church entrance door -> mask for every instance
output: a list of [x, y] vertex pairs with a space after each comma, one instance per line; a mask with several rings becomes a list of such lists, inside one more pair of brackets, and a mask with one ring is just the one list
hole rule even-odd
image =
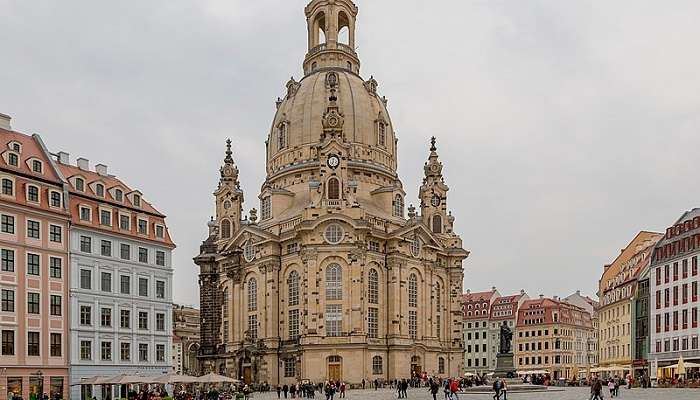
[[411, 375], [412, 377], [417, 375], [420, 376], [422, 372], [422, 367], [420, 363], [420, 357], [414, 355], [411, 359]]
[[244, 366], [243, 369], [243, 379], [245, 383], [245, 384], [250, 385], [252, 382], [252, 370], [251, 366]]
[[338, 382], [342, 380], [342, 358], [339, 356], [329, 356], [328, 359], [328, 377], [329, 381]]

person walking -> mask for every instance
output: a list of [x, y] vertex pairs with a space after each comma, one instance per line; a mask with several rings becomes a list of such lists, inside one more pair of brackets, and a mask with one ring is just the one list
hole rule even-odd
[[507, 400], [507, 385], [506, 380], [501, 380], [502, 384], [501, 392], [503, 396], [503, 400]]
[[362, 380], [362, 388], [364, 391], [366, 383], [366, 382], [364, 378]]
[[612, 379], [609, 379], [608, 382], [607, 386], [609, 391], [610, 397], [615, 397], [615, 385]]
[[429, 382], [429, 391], [432, 395], [433, 400], [437, 400], [436, 396], [439, 390], [439, 384], [437, 383], [437, 379], [433, 378], [431, 378]]
[[277, 384], [276, 390], [278, 398], [279, 400], [281, 397], [281, 387], [278, 385]]
[[285, 400], [286, 399], [288, 398], [288, 394], [289, 388], [287, 384], [284, 384], [282, 389], [284, 396]]
[[339, 386], [340, 392], [340, 398], [345, 398], [345, 394], [346, 386], [344, 381], [340, 383], [340, 388]]
[[450, 385], [450, 389], [451, 399], [454, 400], [458, 400], [457, 391], [458, 393], [459, 387], [458, 383], [456, 379], [452, 379]]

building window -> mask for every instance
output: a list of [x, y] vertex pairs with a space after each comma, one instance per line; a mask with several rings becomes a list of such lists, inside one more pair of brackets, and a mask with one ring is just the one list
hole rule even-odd
[[40, 222], [31, 220], [27, 220], [27, 237], [29, 238], [36, 239], [40, 239]]
[[131, 359], [131, 348], [130, 343], [126, 342], [122, 342], [121, 344], [120, 342], [120, 357], [121, 361], [130, 361]]
[[333, 178], [328, 179], [328, 199], [331, 200], [339, 200], [340, 198], [340, 183], [338, 179], [333, 177]]
[[293, 358], [288, 358], [284, 360], [284, 376], [289, 378], [291, 377], [295, 377], [296, 375], [296, 360]]
[[416, 339], [417, 337], [417, 311], [415, 310], [409, 310], [409, 335], [412, 339]]
[[19, 163], [19, 158], [17, 154], [13, 153], [8, 153], [8, 161], [11, 166], [17, 167]]
[[161, 313], [156, 313], [156, 330], [159, 331], [165, 331], [165, 314]]
[[138, 233], [143, 235], [147, 235], [147, 228], [148, 224], [146, 220], [140, 219], [138, 221]]
[[61, 279], [62, 277], [62, 259], [60, 258], [54, 257], [50, 257], [49, 261], [49, 266], [50, 278]]
[[126, 275], [120, 275], [120, 293], [123, 294], [130, 294], [130, 276]]
[[130, 217], [127, 215], [120, 215], [119, 218], [119, 226], [121, 230], [129, 231], [130, 229]]
[[248, 332], [250, 339], [254, 341], [257, 340], [258, 334], [257, 314], [253, 314], [252, 315], [248, 315]]
[[51, 191], [50, 194], [50, 203], [52, 207], [61, 207], [61, 195], [60, 193], [55, 191]]
[[80, 342], [80, 359], [83, 360], [91, 360], [92, 358], [92, 341], [83, 340], [81, 341]]
[[0, 230], [2, 233], [13, 234], [15, 233], [15, 222], [14, 216], [6, 215], [2, 215], [0, 218]]
[[28, 356], [40, 356], [40, 332], [28, 332], [27, 353]]
[[76, 178], [75, 181], [75, 187], [77, 191], [84, 192], [84, 180], [81, 178]]
[[81, 236], [80, 239], [80, 248], [81, 252], [90, 253], [91, 253], [91, 237], [85, 236]]
[[33, 293], [29, 292], [31, 293], [27, 293], [27, 313], [32, 314], [39, 314], [40, 312], [40, 297], [39, 293]]
[[421, 242], [420, 238], [416, 235], [412, 241], [410, 243], [410, 250], [411, 254], [415, 257], [419, 257], [420, 256], [421, 248]]
[[288, 324], [289, 332], [289, 338], [294, 339], [298, 338], [299, 334], [299, 309], [294, 309], [289, 311], [289, 326]]
[[445, 374], [445, 360], [443, 357], [439, 357], [438, 360], [438, 373], [441, 374]]
[[120, 310], [120, 328], [125, 329], [130, 329], [130, 310]]
[[142, 343], [140, 344], [139, 345], [139, 361], [142, 362], [148, 362], [148, 344], [144, 344]]
[[15, 293], [13, 290], [3, 289], [1, 291], [1, 311], [4, 312], [11, 312], [11, 313], [15, 311]]
[[369, 251], [378, 252], [380, 251], [380, 247], [379, 242], [375, 241], [369, 241], [368, 245], [368, 249]]
[[250, 262], [254, 259], [255, 255], [255, 248], [253, 243], [252, 240], [248, 239], [245, 243], [243, 248], [244, 258], [247, 262]]
[[139, 262], [144, 263], [148, 263], [148, 250], [147, 248], [139, 247]]
[[230, 238], [231, 234], [231, 224], [227, 219], [223, 219], [221, 223], [221, 237], [222, 239], [226, 239]]
[[266, 220], [271, 218], [272, 217], [271, 212], [271, 198], [270, 196], [266, 196], [262, 198], [261, 203], [261, 210], [262, 220]]
[[91, 219], [91, 209], [87, 207], [80, 207], [80, 220], [85, 221], [90, 221]]
[[384, 123], [379, 123], [378, 132], [378, 143], [381, 147], [386, 145], [386, 127]]
[[98, 183], [98, 184], [95, 185], [95, 192], [98, 197], [104, 197], [104, 185]]
[[115, 192], [115, 196], [114, 196], [116, 201], [121, 202], [123, 201], [123, 191], [120, 189], [115, 189], [114, 194]]
[[369, 270], [368, 277], [368, 302], [371, 304], [379, 304], [378, 299], [379, 295], [378, 272], [373, 268]]
[[28, 201], [38, 203], [39, 201], [39, 191], [38, 187], [33, 185], [29, 185], [28, 187], [27, 185], [27, 199]]
[[130, 259], [130, 245], [126, 244], [121, 244], [120, 247], [120, 255], [121, 259], [128, 260]]
[[108, 361], [112, 360], [112, 343], [110, 342], [101, 342], [101, 360], [104, 361]]
[[161, 266], [165, 266], [165, 252], [161, 251], [156, 251], [156, 265]]
[[108, 272], [101, 272], [101, 290], [104, 292], [110, 292], [112, 291], [111, 287], [112, 279], [112, 274]]
[[148, 295], [148, 280], [149, 279], [140, 277], [139, 280], [139, 296], [147, 297]]
[[248, 282], [247, 292], [248, 308], [249, 312], [253, 311], [257, 311], [257, 282], [255, 278], [251, 278]]
[[417, 296], [418, 298], [418, 288], [417, 277], [415, 273], [411, 273], [409, 277], [408, 288], [408, 303], [409, 307], [416, 308], [418, 303]]
[[442, 233], [442, 217], [439, 215], [434, 215], [432, 221], [432, 231], [435, 233]]
[[325, 316], [326, 332], [326, 336], [331, 337], [341, 336], [342, 332], [342, 305], [338, 304], [326, 304]]
[[330, 224], [326, 229], [324, 235], [327, 242], [331, 244], [337, 244], [341, 242], [343, 238], [344, 234], [343, 230], [341, 226], [337, 224]]
[[101, 308], [101, 314], [100, 319], [102, 328], [103, 327], [111, 327], [112, 325], [112, 309], [110, 308]]
[[80, 288], [82, 289], [91, 290], [91, 270], [84, 269], [80, 269]]
[[326, 282], [326, 300], [342, 300], [342, 267], [338, 264], [334, 263], [327, 266], [325, 274]]
[[62, 241], [62, 227], [57, 225], [52, 224], [49, 231], [50, 235], [50, 241], [56, 243], [61, 243]]
[[157, 225], [155, 228], [157, 238], [162, 239], [164, 238], [164, 227], [160, 225]]
[[62, 297], [58, 295], [51, 295], [50, 298], [50, 315], [55, 316], [61, 316], [62, 314]]
[[41, 174], [43, 169], [42, 166], [42, 162], [38, 160], [32, 160], [32, 170], [33, 172]]
[[107, 210], [101, 210], [100, 213], [100, 224], [106, 226], [111, 226], [111, 212]]
[[15, 266], [15, 254], [14, 250], [4, 249], [0, 249], [0, 258], [1, 262], [0, 266], [0, 270], [4, 272], [14, 272]]
[[368, 310], [368, 337], [373, 338], [378, 338], [378, 308], [370, 307]]
[[397, 194], [394, 199], [394, 203], [393, 216], [403, 218], [404, 216], [404, 205], [403, 198], [401, 195]]
[[3, 177], [2, 182], [2, 194], [4, 195], [13, 196], [14, 190], [14, 185], [12, 180]]
[[90, 326], [91, 324], [91, 306], [80, 306], [80, 323], [81, 325]]
[[287, 124], [283, 123], [278, 126], [278, 150], [280, 150], [286, 148], [287, 143], [286, 126], [286, 125]]
[[164, 281], [156, 280], [156, 298], [160, 299], [164, 299], [165, 297], [165, 283]]
[[372, 368], [374, 376], [375, 375], [379, 375], [383, 374], [383, 362], [382, 357], [377, 355], [373, 357], [372, 364]]
[[36, 276], [40, 275], [40, 257], [38, 254], [34, 254], [28, 253], [27, 256], [27, 274], [32, 275], [36, 275]]
[[15, 332], [12, 330], [2, 330], [2, 342], [1, 355], [6, 356], [11, 356], [15, 355], [15, 342], [14, 338]]
[[140, 311], [138, 314], [138, 319], [139, 329], [142, 330], [148, 330], [148, 313], [146, 312]]
[[156, 347], [156, 362], [165, 362], [165, 345], [161, 344], [157, 344]]
[[141, 196], [137, 194], [134, 194], [133, 197], [133, 205], [136, 207], [140, 207], [141, 205]]
[[107, 257], [111, 257], [112, 253], [112, 242], [107, 240], [101, 240], [101, 255]]
[[287, 280], [288, 288], [288, 306], [295, 306], [299, 305], [299, 280], [300, 282], [298, 271], [292, 271], [289, 275]]

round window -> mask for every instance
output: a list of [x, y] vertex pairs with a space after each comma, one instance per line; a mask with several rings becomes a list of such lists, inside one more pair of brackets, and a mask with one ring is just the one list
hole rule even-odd
[[331, 224], [326, 228], [324, 236], [327, 242], [331, 244], [337, 244], [342, 241], [344, 232], [341, 226], [337, 224]]
[[251, 240], [247, 240], [244, 245], [243, 251], [245, 260], [248, 262], [250, 262], [254, 259], [255, 255], [255, 248], [252, 241]]
[[410, 248], [411, 254], [415, 257], [419, 257], [421, 249], [421, 243], [420, 238], [416, 236], [410, 244]]

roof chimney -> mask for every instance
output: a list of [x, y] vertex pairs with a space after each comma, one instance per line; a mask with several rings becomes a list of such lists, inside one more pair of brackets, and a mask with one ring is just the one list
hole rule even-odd
[[77, 159], [77, 166], [82, 170], [89, 171], [89, 160], [81, 157]]
[[540, 294], [539, 297], [540, 300], [544, 299], [544, 295], [542, 294]]
[[553, 300], [558, 301], [559, 299], [559, 297], [557, 296], [553, 296]]
[[108, 172], [108, 168], [107, 165], [103, 164], [100, 163], [95, 166], [95, 172], [102, 176], [107, 176]]
[[521, 295], [524, 295], [525, 294], [525, 290], [523, 289], [521, 289], [520, 292]]
[[577, 289], [576, 294], [580, 296], [581, 294], [581, 292], [582, 291], [578, 290]]
[[11, 124], [10, 126], [11, 117], [8, 115], [0, 113], [0, 128], [8, 130], [11, 130]]
[[69, 153], [61, 151], [57, 153], [59, 163], [66, 165], [69, 165], [70, 161], [70, 157]]
[[469, 288], [468, 290], [467, 288], [467, 292], [465, 293], [470, 294], [471, 293]]
[[492, 286], [492, 291], [496, 292], [494, 291], [496, 291], [496, 286]]

